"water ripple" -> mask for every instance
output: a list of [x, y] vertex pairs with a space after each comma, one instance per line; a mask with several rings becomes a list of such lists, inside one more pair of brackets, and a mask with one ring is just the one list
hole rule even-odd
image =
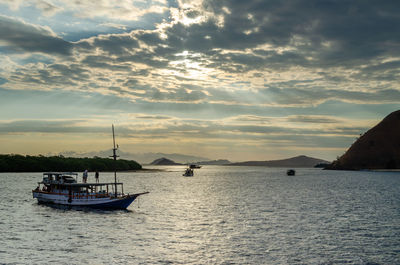
[[[371, 172], [340, 172], [309, 169], [298, 169], [298, 177], [285, 176], [285, 169], [221, 167], [205, 166], [192, 178], [183, 178], [179, 169], [170, 172], [134, 173], [122, 173], [119, 177], [125, 184], [125, 191], [133, 192], [148, 191], [152, 192], [132, 204], [128, 211], [108, 211], [51, 207], [35, 204], [30, 192], [42, 175], [24, 173], [0, 174], [2, 185], [0, 189], [0, 230], [3, 234], [0, 238], [0, 263], [11, 264], [112, 264], [116, 263], [129, 264], [400, 264], [400, 177], [399, 173]], [[102, 173], [102, 181], [113, 180], [113, 174]]]

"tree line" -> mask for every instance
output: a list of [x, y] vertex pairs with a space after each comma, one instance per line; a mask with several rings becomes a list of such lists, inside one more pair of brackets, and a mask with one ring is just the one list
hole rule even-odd
[[0, 172], [46, 172], [50, 171], [65, 172], [77, 172], [86, 170], [91, 171], [114, 171], [115, 166], [118, 171], [137, 170], [143, 168], [137, 161], [118, 159], [115, 164], [113, 159], [97, 157], [89, 158], [76, 158], [60, 156], [51, 156], [47, 157], [42, 155], [36, 156], [7, 154], [5, 155], [0, 155]]

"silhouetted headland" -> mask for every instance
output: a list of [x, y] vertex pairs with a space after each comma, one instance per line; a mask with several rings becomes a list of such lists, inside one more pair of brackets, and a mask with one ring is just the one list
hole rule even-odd
[[400, 109], [390, 114], [381, 121], [381, 122], [361, 136], [345, 153], [325, 169], [344, 170], [378, 169], [400, 169]]

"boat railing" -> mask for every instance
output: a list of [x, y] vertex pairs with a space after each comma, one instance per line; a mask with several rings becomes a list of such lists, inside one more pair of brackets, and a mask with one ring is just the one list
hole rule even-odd
[[113, 197], [118, 197], [126, 195], [126, 194], [118, 192], [115, 196], [115, 193], [72, 193], [72, 194], [60, 192], [56, 192], [37, 190], [33, 190], [33, 191], [41, 193], [56, 195], [62, 196], [66, 196], [72, 199], [99, 198]]
[[126, 195], [123, 193], [118, 193], [116, 194], [117, 196], [113, 193], [88, 193], [90, 194], [82, 193], [74, 193], [70, 195], [68, 194], [62, 194], [65, 195], [72, 199], [83, 199], [88, 198], [86, 199], [92, 198], [90, 199], [97, 198], [102, 198], [113, 197], [118, 197]]
[[[76, 199], [84, 199], [107, 198], [113, 198], [125, 196], [122, 183], [90, 183], [86, 184], [80, 183], [61, 183], [53, 180], [49, 182], [39, 182], [37, 188], [32, 191], [41, 193], [68, 197], [69, 200]], [[119, 192], [115, 192], [114, 185], [120, 186]]]

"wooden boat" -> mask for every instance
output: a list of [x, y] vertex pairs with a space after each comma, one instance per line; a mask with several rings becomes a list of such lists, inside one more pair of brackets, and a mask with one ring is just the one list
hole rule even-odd
[[[106, 209], [126, 209], [138, 196], [149, 193], [147, 192], [132, 194], [125, 194], [123, 190], [123, 183], [117, 183], [113, 182], [107, 183], [78, 183], [74, 177], [75, 175], [77, 179], [77, 173], [68, 173], [48, 172], [43, 174], [43, 180], [38, 183], [38, 187], [32, 191], [33, 197], [37, 199], [39, 203], [58, 204], [58, 205], [86, 207]], [[115, 186], [119, 187], [120, 192], [115, 192]]]
[[[37, 188], [32, 190], [33, 198], [37, 199], [39, 203], [54, 204], [58, 205], [87, 207], [103, 209], [125, 209], [139, 196], [150, 192], [145, 192], [133, 194], [125, 194], [123, 188], [123, 183], [118, 183], [116, 179], [116, 169], [114, 172], [114, 182], [102, 183], [78, 183], [78, 174], [69, 172], [47, 172], [43, 174], [43, 180], [39, 182]], [[113, 152], [113, 157], [115, 161], [117, 157], [116, 152], [114, 131], [114, 127], [112, 125], [113, 135], [113, 141], [114, 145]]]

